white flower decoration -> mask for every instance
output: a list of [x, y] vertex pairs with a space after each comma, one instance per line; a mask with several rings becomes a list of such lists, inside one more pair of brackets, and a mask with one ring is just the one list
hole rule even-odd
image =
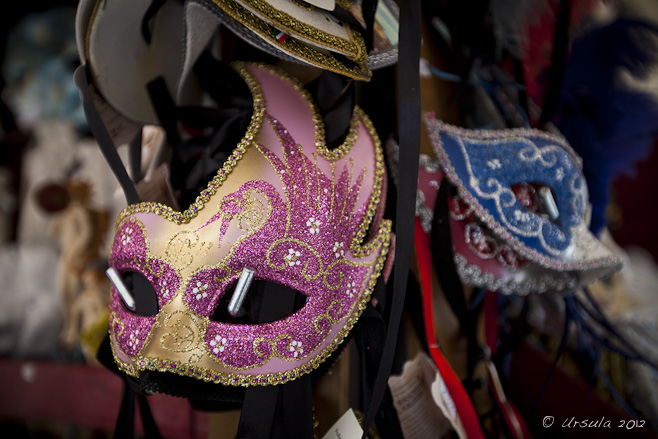
[[319, 232], [319, 227], [321, 224], [321, 222], [312, 217], [306, 222], [306, 226], [309, 227], [309, 231], [312, 235], [320, 233]]
[[517, 221], [525, 222], [529, 222], [531, 218], [529, 214], [527, 212], [523, 212], [519, 210], [515, 210], [514, 212], [514, 216]]
[[165, 279], [160, 279], [159, 282], [160, 288], [161, 286], [162, 291], [165, 295], [169, 295], [170, 294], [170, 290], [168, 287], [168, 285]]
[[133, 229], [131, 227], [127, 227], [129, 228], [126, 228], [121, 236], [121, 242], [124, 246], [131, 242], [132, 240]]
[[292, 341], [289, 347], [289, 351], [292, 352], [294, 357], [296, 358], [300, 355], [303, 354], [302, 342], [300, 341], [294, 341], [296, 340]]
[[343, 248], [344, 246], [344, 244], [343, 243], [335, 242], [333, 247], [333, 251], [335, 255], [336, 259], [337, 258], [343, 257], [345, 253]]
[[288, 260], [289, 267], [290, 266], [300, 265], [300, 261], [297, 259], [300, 257], [301, 253], [289, 247], [288, 251], [288, 255], [284, 257]]
[[217, 335], [214, 339], [210, 341], [210, 344], [213, 348], [213, 353], [217, 354], [224, 351], [226, 347], [227, 342], [227, 338], [223, 338], [219, 335]]
[[488, 166], [492, 169], [500, 169], [502, 166], [499, 160], [497, 159], [492, 159], [487, 161], [487, 166]]
[[130, 334], [130, 337], [127, 344], [128, 344], [128, 346], [132, 348], [136, 348], [138, 340], [136, 338], [139, 332], [139, 330], [135, 330], [135, 332]]
[[355, 294], [357, 294], [356, 284], [353, 282], [349, 282], [347, 283], [347, 287], [346, 294], [351, 298], [353, 298]]
[[560, 181], [564, 178], [565, 174], [565, 173], [562, 167], [558, 167], [556, 171], [556, 178], [559, 182]]
[[193, 288], [192, 293], [196, 295], [196, 299], [199, 300], [208, 296], [208, 294], [206, 290], [208, 289], [208, 283], [203, 284], [199, 281], [197, 281], [196, 286]]

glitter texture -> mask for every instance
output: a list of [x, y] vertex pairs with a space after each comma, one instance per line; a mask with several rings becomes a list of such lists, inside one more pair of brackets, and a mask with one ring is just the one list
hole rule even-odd
[[[140, 271], [155, 285], [160, 311], [156, 317], [138, 317], [124, 308], [117, 293], [113, 291], [111, 329], [116, 364], [129, 374], [138, 375], [141, 369], [160, 370], [231, 385], [266, 385], [286, 382], [318, 367], [345, 338], [364, 309], [386, 259], [390, 238], [391, 221], [382, 220], [383, 153], [371, 123], [359, 108], [355, 109], [350, 133], [336, 154], [329, 154], [318, 132], [323, 133], [317, 112], [298, 83], [268, 66], [239, 64], [238, 68], [264, 109], [246, 136], [252, 140], [238, 145], [234, 157], [242, 157], [248, 152], [250, 165], [258, 164], [258, 174], [245, 176], [238, 165], [222, 169], [192, 207], [182, 214], [152, 202], [130, 206], [119, 215], [110, 261], [119, 272]], [[291, 287], [307, 297], [307, 304], [290, 316], [271, 323], [251, 325], [216, 322], [210, 319], [225, 293], [236, 282], [245, 266], [255, 270], [255, 278]], [[268, 102], [266, 98], [285, 92], [290, 106]], [[222, 189], [232, 181], [245, 181], [230, 191]], [[307, 139], [311, 144], [298, 143], [298, 138]]]

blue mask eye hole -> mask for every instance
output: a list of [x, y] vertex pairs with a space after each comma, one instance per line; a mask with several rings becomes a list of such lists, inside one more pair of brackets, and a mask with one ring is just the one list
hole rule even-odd
[[522, 182], [520, 183], [512, 184], [511, 188], [518, 202], [532, 213], [540, 216], [550, 221], [555, 224], [560, 224], [559, 217], [559, 212], [556, 195], [550, 187], [540, 183], [530, 182]]

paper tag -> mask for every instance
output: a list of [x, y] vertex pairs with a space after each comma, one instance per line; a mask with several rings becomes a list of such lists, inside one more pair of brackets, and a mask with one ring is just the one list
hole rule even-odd
[[352, 409], [350, 408], [328, 431], [323, 437], [322, 439], [362, 439], [363, 431]]
[[435, 380], [431, 386], [431, 394], [434, 401], [448, 419], [457, 419], [457, 414], [456, 407], [452, 398], [440, 374], [437, 371]]
[[455, 405], [441, 376], [429, 357], [421, 351], [413, 361], [409, 361], [404, 365], [402, 375], [389, 377], [389, 385], [405, 439], [421, 439], [429, 437], [442, 437], [455, 430], [460, 438], [465, 439], [466, 435], [457, 414]]

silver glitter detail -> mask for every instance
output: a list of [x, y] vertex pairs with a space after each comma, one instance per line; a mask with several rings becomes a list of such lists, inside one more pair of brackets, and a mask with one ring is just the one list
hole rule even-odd
[[577, 284], [577, 276], [573, 273], [565, 272], [545, 274], [531, 277], [522, 281], [518, 281], [513, 278], [504, 279], [495, 277], [492, 273], [482, 271], [478, 266], [474, 265], [468, 264], [466, 258], [460, 254], [455, 253], [454, 259], [457, 271], [463, 282], [470, 285], [487, 288], [492, 291], [498, 291], [505, 294], [510, 294], [527, 295], [533, 293], [558, 292], [566, 292], [574, 290]]

